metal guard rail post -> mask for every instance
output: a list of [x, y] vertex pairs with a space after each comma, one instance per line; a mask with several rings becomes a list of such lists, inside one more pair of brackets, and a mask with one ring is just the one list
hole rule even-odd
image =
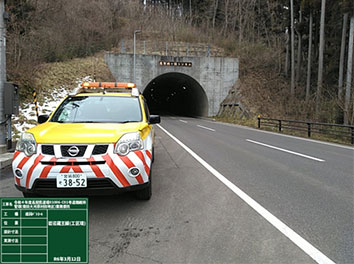
[[[351, 139], [351, 144], [354, 144], [354, 126], [336, 124], [322, 123], [303, 121], [289, 120], [285, 120], [270, 118], [265, 118], [258, 115], [257, 120], [258, 118], [258, 128], [261, 129], [261, 120], [270, 121], [271, 122], [263, 122], [262, 125], [277, 128], [279, 132], [282, 132], [285, 128], [290, 130], [307, 131], [307, 136], [310, 137], [314, 133], [322, 134], [326, 135], [342, 137]], [[321, 129], [319, 128], [315, 129], [314, 126], [330, 127], [345, 128], [350, 129], [349, 135], [344, 135], [343, 131], [336, 131], [340, 133], [334, 134], [329, 132], [336, 132], [329, 129]], [[292, 124], [296, 124], [305, 125], [304, 127], [292, 125]], [[285, 126], [284, 123], [289, 123]]]

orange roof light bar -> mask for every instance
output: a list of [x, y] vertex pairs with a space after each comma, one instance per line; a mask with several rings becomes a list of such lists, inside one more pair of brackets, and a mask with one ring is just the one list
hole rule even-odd
[[134, 83], [115, 82], [83, 82], [81, 85], [81, 87], [86, 88], [123, 88], [127, 89], [132, 88], [136, 88], [136, 84]]

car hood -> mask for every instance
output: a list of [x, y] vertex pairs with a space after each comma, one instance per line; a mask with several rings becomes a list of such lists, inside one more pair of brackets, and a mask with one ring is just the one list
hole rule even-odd
[[144, 122], [120, 124], [116, 123], [65, 123], [47, 122], [26, 131], [33, 134], [37, 143], [41, 144], [46, 143], [58, 144], [63, 143], [115, 143], [124, 134], [131, 132], [138, 131], [142, 132], [150, 126]]

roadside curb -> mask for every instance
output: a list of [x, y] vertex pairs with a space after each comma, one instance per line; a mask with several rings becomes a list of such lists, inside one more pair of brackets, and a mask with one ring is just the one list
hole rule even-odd
[[0, 169], [3, 169], [10, 166], [12, 161], [13, 155], [13, 153], [2, 153], [4, 154], [0, 154]]

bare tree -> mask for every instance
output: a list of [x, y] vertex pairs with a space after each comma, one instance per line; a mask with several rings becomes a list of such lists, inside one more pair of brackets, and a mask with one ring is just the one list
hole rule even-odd
[[347, 66], [346, 87], [345, 99], [344, 112], [344, 123], [348, 125], [349, 117], [349, 108], [351, 93], [352, 74], [353, 62], [353, 49], [354, 29], [354, 15], [353, 15], [350, 20], [350, 30], [348, 46], [348, 59]]
[[212, 24], [214, 30], [215, 27], [215, 23], [216, 17], [218, 6], [218, 0], [215, 0], [214, 7], [213, 17]]
[[286, 50], [285, 65], [284, 72], [285, 70], [285, 76], [288, 77], [289, 69], [289, 31], [290, 30], [286, 29], [286, 44], [285, 42], [286, 46]]
[[316, 97], [316, 114], [319, 115], [320, 109], [321, 97], [323, 82], [323, 69], [324, 49], [324, 38], [325, 18], [325, 10], [326, 0], [321, 0], [321, 11], [320, 30], [320, 34], [319, 53], [318, 74], [317, 88]]
[[[296, 30], [298, 37], [298, 44], [297, 61], [296, 79], [296, 86], [298, 86], [299, 81], [301, 72], [302, 50], [302, 34], [300, 30]], [[301, 24], [302, 20], [302, 12], [300, 9], [299, 14], [299, 25]]]
[[295, 59], [294, 40], [294, 9], [293, 0], [290, 0], [290, 4], [291, 20], [291, 88], [290, 92], [292, 96], [295, 94]]
[[313, 25], [313, 14], [311, 9], [310, 13], [309, 24], [309, 37], [308, 50], [308, 54], [307, 73], [306, 90], [305, 101], [308, 102], [309, 100], [310, 93], [311, 79], [311, 74], [312, 56], [312, 43]]
[[189, 14], [190, 24], [192, 24], [192, 0], [189, 0]]
[[344, 59], [346, 43], [346, 35], [347, 27], [348, 15], [350, 15], [346, 12], [343, 16], [343, 25], [342, 32], [341, 47], [340, 56], [339, 69], [338, 88], [338, 98], [341, 102], [342, 99], [343, 87], [343, 81], [344, 63]]
[[238, 4], [239, 8], [239, 44], [241, 44], [243, 37], [243, 32], [242, 17], [242, 5], [241, 0], [239, 0], [239, 6]]
[[228, 25], [229, 9], [229, 0], [225, 0], [225, 17], [224, 32], [225, 37], [227, 34]]

